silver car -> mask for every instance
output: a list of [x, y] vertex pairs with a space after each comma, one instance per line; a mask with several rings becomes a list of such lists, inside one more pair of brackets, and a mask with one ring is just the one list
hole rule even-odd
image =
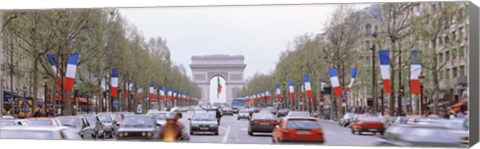
[[94, 133], [94, 128], [89, 126], [91, 125], [90, 124], [87, 120], [87, 119], [82, 116], [63, 116], [56, 118], [61, 122], [62, 126], [70, 127], [71, 128], [76, 132], [84, 139], [91, 139], [95, 138]]
[[101, 135], [105, 139], [106, 137], [104, 129], [104, 124], [101, 122], [99, 117], [95, 115], [82, 115], [89, 123], [90, 124], [90, 128], [94, 129], [94, 136], [97, 140]]
[[192, 116], [193, 117], [188, 119], [190, 122], [190, 135], [192, 135], [196, 132], [213, 132], [215, 136], [219, 134], [219, 131], [218, 122], [214, 113], [196, 113]]
[[105, 133], [104, 134], [108, 136], [106, 137], [110, 137], [112, 138], [116, 137], [119, 126], [119, 125], [116, 120], [112, 113], [101, 113], [97, 115], [100, 119], [101, 123], [105, 124], [104, 125], [104, 129]]
[[153, 112], [149, 113], [146, 115], [154, 117], [156, 120], [157, 125], [160, 126], [164, 126], [166, 123], [166, 115], [169, 113], [167, 112]]
[[247, 119], [250, 120], [250, 118], [249, 111], [247, 110], [240, 110], [237, 117], [237, 120], [243, 119]]
[[60, 126], [31, 126], [27, 127], [19, 126], [13, 126], [9, 127], [1, 127], [0, 130], [0, 139], [19, 139], [52, 140], [81, 140], [82, 138], [72, 129], [68, 127]]

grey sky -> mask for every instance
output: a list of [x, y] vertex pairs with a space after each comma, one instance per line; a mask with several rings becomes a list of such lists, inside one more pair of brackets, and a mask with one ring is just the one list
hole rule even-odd
[[[187, 69], [187, 75], [191, 76], [190, 61], [191, 55], [225, 54], [232, 55], [244, 55], [247, 66], [245, 72], [245, 80], [256, 72], [267, 73], [274, 70], [275, 64], [281, 52], [287, 50], [287, 44], [297, 36], [307, 33], [314, 34], [322, 32], [323, 25], [329, 20], [331, 15], [338, 5], [328, 4], [321, 4], [319, 5], [299, 5], [255, 6], [226, 6], [204, 7], [174, 7], [152, 8], [123, 8], [119, 10], [127, 19], [131, 23], [138, 27], [143, 33], [146, 38], [160, 36], [166, 39], [171, 52], [171, 59], [177, 64], [183, 64]], [[355, 5], [355, 7], [362, 8], [367, 6], [367, 4]]]

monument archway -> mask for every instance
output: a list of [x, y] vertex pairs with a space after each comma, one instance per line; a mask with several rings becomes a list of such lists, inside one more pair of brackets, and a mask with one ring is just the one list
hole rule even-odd
[[208, 55], [204, 56], [191, 56], [192, 63], [190, 65], [192, 72], [193, 81], [199, 86], [202, 95], [201, 99], [200, 104], [209, 104], [210, 99], [210, 80], [218, 76], [222, 77], [225, 81], [225, 85], [222, 89], [222, 92], [226, 92], [226, 102], [230, 104], [233, 99], [235, 94], [239, 91], [244, 87], [244, 69], [246, 68], [246, 64], [244, 62], [244, 57], [240, 55], [235, 56], [225, 55]]

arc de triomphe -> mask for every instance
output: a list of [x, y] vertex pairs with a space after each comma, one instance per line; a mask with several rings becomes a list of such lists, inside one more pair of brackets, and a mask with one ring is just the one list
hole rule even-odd
[[204, 56], [191, 56], [192, 63], [190, 66], [192, 73], [193, 81], [198, 85], [201, 90], [202, 97], [200, 104], [208, 104], [210, 100], [210, 80], [213, 78], [218, 76], [223, 78], [226, 82], [226, 86], [222, 87], [222, 92], [226, 92], [226, 99], [227, 103], [231, 103], [231, 100], [233, 100], [234, 96], [239, 90], [243, 88], [244, 84], [244, 70], [246, 66], [244, 62], [244, 56], [239, 55], [235, 56], [223, 55], [208, 55]]

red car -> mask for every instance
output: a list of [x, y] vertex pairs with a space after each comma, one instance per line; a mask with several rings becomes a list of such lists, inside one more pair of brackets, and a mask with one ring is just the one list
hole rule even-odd
[[61, 122], [58, 119], [54, 118], [28, 118], [28, 119], [32, 124], [34, 126], [62, 126]]
[[273, 131], [272, 136], [273, 143], [303, 142], [301, 143], [318, 143], [322, 144], [325, 142], [324, 133], [319, 121], [317, 119], [310, 117], [286, 117], [281, 119], [279, 123]]
[[358, 132], [361, 136], [362, 132], [367, 132], [380, 133], [382, 136], [385, 130], [385, 127], [383, 119], [373, 116], [362, 116], [352, 122], [351, 123], [351, 128], [352, 134], [355, 134], [355, 132]]

